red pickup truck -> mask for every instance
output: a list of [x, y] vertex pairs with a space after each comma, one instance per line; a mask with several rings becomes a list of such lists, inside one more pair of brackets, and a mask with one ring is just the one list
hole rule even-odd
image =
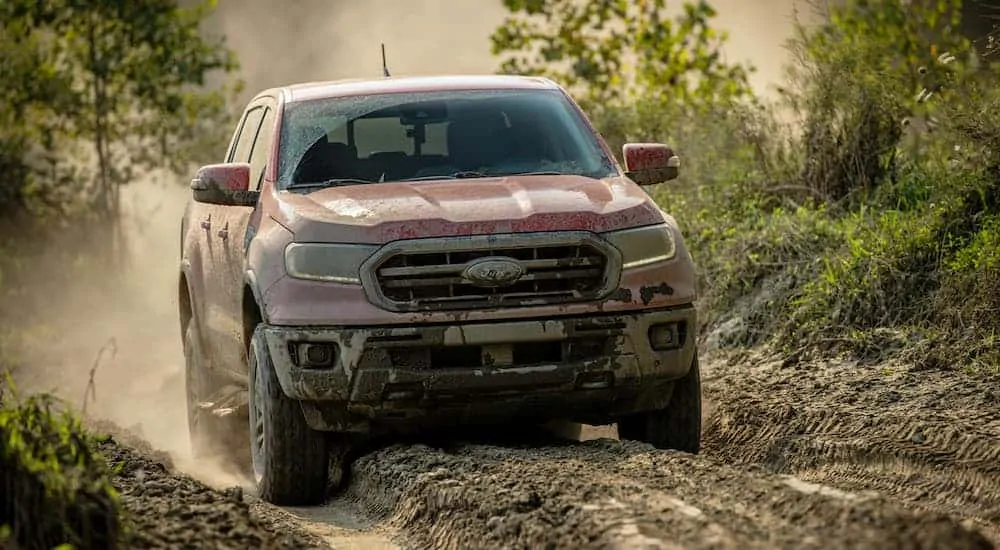
[[625, 144], [623, 168], [580, 108], [560, 86], [544, 78], [507, 76], [393, 78], [300, 84], [262, 91], [246, 106], [222, 163], [201, 167], [191, 182], [193, 198], [182, 219], [179, 308], [186, 362], [189, 428], [195, 453], [204, 456], [241, 439], [263, 499], [279, 504], [313, 504], [325, 499], [331, 465], [345, 467], [349, 448], [371, 437], [499, 423], [560, 421], [618, 425], [620, 437], [695, 453], [700, 447], [701, 392], [697, 354], [694, 266], [674, 218], [660, 209], [642, 187], [676, 178], [680, 162], [670, 147], [651, 143]]

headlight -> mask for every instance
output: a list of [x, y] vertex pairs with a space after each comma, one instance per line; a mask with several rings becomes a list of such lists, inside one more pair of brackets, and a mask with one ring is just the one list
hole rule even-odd
[[620, 250], [622, 255], [623, 269], [635, 268], [672, 259], [676, 253], [676, 244], [673, 228], [666, 224], [655, 225], [617, 231], [602, 234], [602, 236]]
[[292, 243], [285, 248], [285, 267], [288, 275], [295, 278], [351, 284], [360, 284], [360, 265], [377, 250], [377, 246], [342, 244]]

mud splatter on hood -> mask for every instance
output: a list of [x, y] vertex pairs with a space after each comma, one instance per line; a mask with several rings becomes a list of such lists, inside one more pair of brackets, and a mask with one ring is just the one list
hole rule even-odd
[[579, 176], [520, 176], [494, 178], [369, 184], [327, 188], [310, 193], [280, 192], [274, 195], [279, 222], [293, 230], [298, 241], [324, 241], [377, 243], [403, 238], [556, 230], [587, 230], [599, 232], [661, 222], [664, 217], [643, 189], [622, 178], [600, 180]]

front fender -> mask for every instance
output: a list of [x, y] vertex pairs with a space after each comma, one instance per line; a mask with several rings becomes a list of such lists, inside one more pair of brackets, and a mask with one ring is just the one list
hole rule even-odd
[[269, 318], [266, 307], [264, 307], [264, 298], [258, 282], [257, 277], [253, 270], [247, 270], [244, 279], [245, 287], [249, 289], [252, 295], [254, 301], [257, 305], [259, 311], [262, 318], [261, 320], [265, 323], [269, 323]]
[[271, 316], [268, 311], [272, 309], [266, 299], [268, 289], [284, 276], [284, 249], [292, 240], [293, 236], [291, 232], [268, 216], [264, 215], [257, 230], [250, 240], [247, 252], [247, 268], [245, 274], [245, 284], [250, 290], [257, 305], [264, 322], [270, 322]]

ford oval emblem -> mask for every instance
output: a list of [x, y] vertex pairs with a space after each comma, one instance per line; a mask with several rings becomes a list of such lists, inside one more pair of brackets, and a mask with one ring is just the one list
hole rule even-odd
[[475, 285], [483, 287], [498, 287], [509, 286], [517, 282], [525, 273], [525, 269], [520, 262], [512, 258], [504, 257], [487, 257], [474, 260], [468, 263], [462, 273], [464, 279]]

